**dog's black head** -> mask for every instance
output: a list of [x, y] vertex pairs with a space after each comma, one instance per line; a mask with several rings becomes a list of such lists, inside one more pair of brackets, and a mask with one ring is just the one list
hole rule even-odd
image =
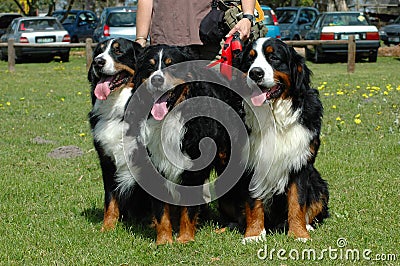
[[151, 113], [156, 120], [162, 120], [171, 108], [183, 100], [186, 93], [187, 95], [187, 86], [180, 86], [189, 73], [185, 71], [177, 71], [174, 67], [175, 64], [195, 59], [196, 58], [191, 51], [190, 48], [164, 45], [154, 45], [146, 48], [140, 59], [140, 63], [138, 66], [139, 71], [135, 78], [135, 84], [137, 87], [143, 84], [149, 93], [153, 95], [154, 103]]
[[97, 99], [105, 101], [110, 93], [124, 86], [128, 86], [133, 87], [133, 84], [130, 84], [135, 73], [138, 56], [142, 50], [140, 45], [127, 39], [121, 38], [111, 39], [102, 42], [97, 45], [93, 53], [93, 60], [88, 73], [88, 79], [92, 85], [92, 102], [94, 103]]
[[239, 60], [237, 61], [239, 69], [247, 74], [248, 85], [253, 88], [255, 83], [259, 87], [251, 92], [251, 97], [252, 103], [256, 106], [262, 105], [266, 100], [270, 101], [279, 98], [284, 99], [290, 97], [296, 97], [303, 88], [304, 90], [304, 86], [309, 87], [311, 72], [305, 64], [304, 58], [295, 51], [294, 49], [278, 39], [270, 38], [261, 38], [256, 41], [246, 46]]

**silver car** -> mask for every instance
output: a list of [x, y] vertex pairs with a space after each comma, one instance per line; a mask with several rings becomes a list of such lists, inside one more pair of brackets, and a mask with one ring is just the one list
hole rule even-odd
[[128, 39], [133, 40], [136, 38], [136, 15], [137, 7], [132, 7], [123, 6], [121, 7], [111, 7], [105, 8], [101, 14], [99, 23], [93, 34], [93, 38], [95, 42], [100, 42], [112, 38], [119, 38], [119, 37]]
[[[21, 17], [13, 20], [7, 29], [5, 34], [0, 37], [0, 42], [8, 42], [9, 39], [14, 38], [16, 43], [45, 44], [51, 43], [60, 44], [70, 43], [70, 36], [57, 19], [53, 17]], [[21, 61], [21, 60], [34, 57], [37, 58], [53, 59], [56, 55], [60, 57], [61, 61], [68, 62], [69, 60], [69, 56], [70, 48], [64, 47], [60, 48], [56, 47], [15, 47], [16, 56], [16, 60]], [[7, 47], [1, 47], [1, 51], [0, 56], [2, 60], [7, 60], [8, 54]]]

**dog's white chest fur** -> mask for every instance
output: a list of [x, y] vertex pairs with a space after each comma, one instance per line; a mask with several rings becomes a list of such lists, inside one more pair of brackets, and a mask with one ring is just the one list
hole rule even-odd
[[250, 155], [248, 168], [254, 170], [254, 174], [250, 183], [249, 190], [252, 197], [262, 199], [266, 202], [276, 193], [283, 193], [288, 182], [290, 172], [298, 170], [307, 163], [310, 153], [309, 145], [313, 135], [308, 129], [299, 123], [300, 110], [293, 112], [291, 108], [291, 100], [279, 100], [274, 101], [271, 111], [266, 104], [259, 107], [249, 106], [245, 104], [246, 118], [246, 123], [251, 129], [251, 133], [249, 137], [250, 145]]
[[[105, 154], [111, 157], [116, 166], [116, 181], [118, 184], [118, 189], [120, 193], [126, 192], [134, 186], [136, 182], [133, 176], [138, 169], [130, 169], [134, 171], [131, 172], [126, 161], [126, 156], [130, 156], [137, 148], [137, 140], [134, 138], [129, 139], [124, 135], [130, 126], [123, 120], [125, 108], [125, 106], [131, 95], [131, 88], [124, 88], [118, 93], [111, 93], [105, 101], [96, 100], [92, 113], [98, 116], [99, 119], [92, 131], [94, 139], [99, 142], [100, 142]], [[129, 151], [131, 154], [125, 154], [124, 150]], [[124, 149], [124, 145], [129, 145], [129, 146]]]
[[147, 148], [150, 154], [152, 162], [160, 173], [166, 178], [174, 183], [179, 183], [179, 178], [181, 174], [185, 169], [189, 169], [191, 166], [190, 158], [182, 153], [181, 148], [182, 139], [185, 133], [184, 125], [182, 121], [180, 112], [170, 112], [162, 121], [158, 121], [152, 118], [152, 117], [142, 123], [141, 128], [141, 137], [144, 144]]

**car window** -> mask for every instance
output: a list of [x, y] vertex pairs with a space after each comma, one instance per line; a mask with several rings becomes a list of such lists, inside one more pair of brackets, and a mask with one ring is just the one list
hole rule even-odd
[[274, 23], [271, 12], [270, 10], [265, 10], [265, 9], [263, 10], [264, 14], [264, 24], [267, 25], [274, 25]]
[[21, 21], [19, 26], [18, 31], [22, 32], [25, 31], [29, 31], [48, 30], [61, 30], [63, 29], [61, 25], [56, 22], [58, 21], [54, 20], [25, 20]]
[[276, 13], [278, 18], [278, 22], [281, 23], [292, 23], [294, 22], [296, 18], [297, 12], [296, 10], [277, 10]]
[[96, 22], [96, 18], [94, 14], [87, 12], [86, 14], [85, 12], [86, 20], [87, 22], [91, 24], [91, 23], [95, 23]]
[[328, 14], [325, 18], [323, 24], [323, 26], [344, 26], [363, 25], [369, 25], [369, 23], [365, 16], [361, 15], [363, 14], [351, 13], [353, 14]]
[[136, 26], [136, 12], [126, 12], [122, 13], [110, 13], [107, 24], [108, 25], [111, 27], [121, 27]]

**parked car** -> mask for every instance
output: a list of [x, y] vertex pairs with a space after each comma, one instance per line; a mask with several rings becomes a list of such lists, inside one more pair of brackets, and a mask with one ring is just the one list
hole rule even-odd
[[381, 37], [381, 39], [385, 44], [385, 45], [389, 46], [392, 44], [396, 45], [400, 44], [400, 16], [393, 21], [388, 25], [385, 26], [381, 28], [379, 32]]
[[22, 17], [22, 15], [17, 13], [0, 13], [0, 36], [2, 36], [3, 35], [13, 19], [18, 17]]
[[278, 20], [276, 15], [273, 9], [268, 6], [262, 5], [261, 6], [262, 11], [263, 9], [264, 15], [264, 23], [268, 29], [268, 33], [267, 33], [266, 37], [281, 38], [280, 28], [279, 28], [278, 24]]
[[88, 38], [93, 38], [93, 33], [98, 23], [98, 19], [95, 13], [89, 10], [70, 10], [67, 16], [64, 21], [62, 21], [67, 11], [65, 10], [58, 10], [53, 12], [52, 16], [57, 18], [61, 22], [63, 26], [68, 32], [73, 43], [84, 42]]
[[[350, 35], [354, 35], [356, 42], [356, 59], [368, 58], [370, 62], [376, 62], [377, 60], [378, 49], [380, 46], [380, 42], [378, 30], [375, 26], [371, 24], [366, 16], [361, 12], [327, 12], [321, 14], [317, 19], [306, 36], [306, 40], [347, 40]], [[347, 55], [348, 51], [348, 44], [321, 44], [323, 45], [307, 46], [305, 49], [305, 55], [308, 60], [312, 59], [316, 62], [320, 62], [330, 55], [338, 56], [343, 55]]]
[[107, 39], [112, 38], [116, 38], [120, 37], [125, 38], [132, 40], [136, 40], [136, 15], [137, 7], [126, 7], [113, 7], [105, 8], [102, 12], [100, 16], [100, 20], [97, 27], [94, 32], [93, 36], [94, 42], [100, 42]]
[[[70, 37], [68, 33], [57, 19], [53, 17], [21, 17], [13, 20], [3, 36], [0, 37], [0, 42], [8, 42], [9, 39], [14, 38], [16, 43], [45, 44], [50, 43], [59, 44], [70, 43]], [[53, 47], [49, 48], [41, 47], [15, 47], [16, 60], [20, 60], [31, 57], [42, 58], [52, 58], [55, 56], [59, 56], [63, 62], [69, 62], [69, 56], [70, 48], [63, 47], [61, 48]], [[2, 60], [7, 60], [8, 54], [7, 47], [1, 47], [1, 51], [0, 56]]]
[[310, 7], [279, 7], [275, 9], [281, 33], [281, 40], [300, 40], [304, 38], [310, 26], [315, 20], [319, 14], [319, 12], [316, 8]]

